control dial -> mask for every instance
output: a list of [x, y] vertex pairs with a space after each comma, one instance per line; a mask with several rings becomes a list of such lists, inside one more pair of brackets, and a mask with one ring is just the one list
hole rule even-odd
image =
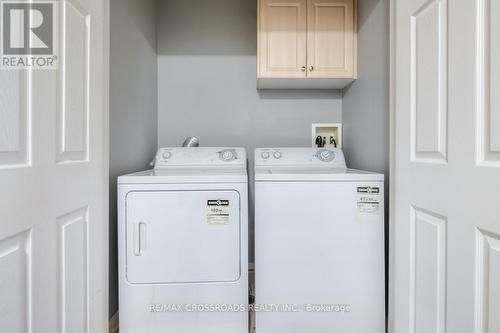
[[223, 161], [228, 162], [232, 161], [236, 159], [236, 153], [234, 150], [230, 149], [226, 149], [220, 152], [219, 153], [219, 159]]
[[270, 157], [270, 153], [266, 151], [265, 151], [261, 153], [261, 157], [264, 159], [268, 159]]
[[282, 153], [278, 151], [275, 151], [273, 154], [274, 158], [279, 159], [282, 157]]
[[162, 154], [162, 158], [164, 159], [168, 159], [171, 158], [172, 154], [171, 152], [165, 152]]
[[335, 157], [335, 153], [333, 151], [326, 149], [322, 149], [317, 151], [316, 156], [320, 161], [325, 162], [329, 162], [333, 161]]

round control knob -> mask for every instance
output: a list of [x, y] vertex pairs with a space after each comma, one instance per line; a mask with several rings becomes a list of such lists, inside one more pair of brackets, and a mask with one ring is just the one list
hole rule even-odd
[[319, 150], [316, 154], [316, 156], [320, 161], [325, 162], [329, 162], [333, 161], [335, 157], [335, 153], [333, 151], [325, 149], [321, 149], [323, 150]]
[[234, 150], [227, 149], [222, 151], [219, 154], [219, 158], [224, 161], [228, 162], [233, 160], [236, 158], [236, 154]]
[[273, 153], [274, 158], [279, 159], [282, 157], [282, 153], [278, 151], [277, 151]]
[[165, 152], [162, 154], [162, 158], [165, 159], [169, 159], [172, 155], [172, 153], [170, 152]]
[[261, 157], [264, 159], [268, 159], [270, 157], [270, 153], [265, 151], [266, 152], [262, 152], [261, 155]]

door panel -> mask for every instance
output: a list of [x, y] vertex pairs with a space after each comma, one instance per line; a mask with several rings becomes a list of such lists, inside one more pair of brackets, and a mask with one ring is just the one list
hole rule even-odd
[[9, 71], [5, 70], [0, 72], [0, 169], [13, 166], [21, 166], [30, 164], [29, 146], [30, 142], [29, 132], [30, 118], [29, 97], [29, 74], [24, 71]]
[[0, 322], [2, 330], [6, 332], [26, 332], [30, 329], [30, 325], [28, 313], [31, 309], [30, 297], [31, 293], [30, 286], [31, 275], [29, 270], [30, 266], [31, 253], [30, 232], [25, 231], [0, 241], [0, 275], [2, 278], [2, 288], [0, 296], [2, 301], [2, 317], [9, 318], [9, 320]]
[[410, 208], [411, 214], [411, 224], [410, 231], [411, 235], [410, 264], [411, 276], [410, 287], [410, 325], [414, 327], [416, 332], [445, 332], [445, 321], [446, 271], [446, 218], [413, 206]]
[[108, 332], [107, 276], [108, 234], [107, 192], [108, 188], [107, 145], [107, 44], [108, 1], [94, 0], [54, 0], [55, 11], [53, 20], [58, 41], [58, 69], [20, 69], [0, 70], [0, 309], [0, 332], [33, 332], [42, 333], [65, 332]]
[[500, 284], [496, 282], [500, 280], [500, 235], [481, 230], [476, 230], [476, 237], [477, 251], [478, 256], [476, 268], [476, 280], [477, 284], [476, 297], [476, 332], [482, 333], [491, 332], [498, 332], [500, 329], [500, 319], [498, 316], [500, 309]]
[[411, 83], [412, 139], [411, 149], [412, 153], [412, 159], [416, 161], [435, 163], [442, 163], [446, 161], [447, 155], [447, 84], [447, 36], [446, 32], [447, 20], [447, 6], [445, 2], [433, 0], [425, 3], [421, 6], [416, 8], [411, 17]]
[[64, 2], [63, 6], [62, 19], [64, 26], [61, 36], [63, 44], [67, 47], [62, 49], [60, 68], [58, 80], [58, 123], [57, 132], [58, 154], [57, 158], [59, 162], [76, 161], [83, 161], [88, 159], [88, 120], [89, 104], [88, 88], [89, 44], [90, 16], [85, 9], [76, 2]]
[[498, 1], [484, 0], [478, 0], [477, 33], [477, 63], [478, 77], [476, 89], [477, 97], [477, 152], [478, 164], [490, 166], [500, 167], [500, 94], [496, 93], [500, 90], [500, 26], [498, 19], [500, 16], [500, 5]]
[[234, 191], [139, 191], [128, 193], [126, 201], [127, 217], [127, 280], [131, 283], [188, 283], [237, 281], [240, 276], [240, 200], [238, 192]]
[[87, 295], [87, 291], [89, 267], [87, 255], [88, 251], [87, 233], [88, 225], [88, 207], [84, 207], [56, 219], [58, 232], [58, 277], [60, 282], [59, 289], [60, 298], [58, 312], [60, 317], [59, 322], [64, 332], [87, 332], [87, 319], [88, 313], [87, 308], [89, 305]]
[[259, 18], [258, 38], [259, 56], [259, 77], [263, 78], [267, 77], [280, 78], [278, 77], [295, 78], [307, 77], [305, 69], [306, 63], [306, 0], [295, 0], [291, 1], [281, 0], [259, 0], [259, 9], [260, 13]]
[[308, 0], [307, 5], [307, 47], [308, 77], [328, 78], [343, 77], [354, 77], [355, 45], [355, 25], [354, 0]]
[[393, 3], [394, 25], [394, 62], [393, 155], [393, 204], [391, 217], [392, 251], [391, 273], [390, 332], [401, 333], [407, 332], [418, 333], [431, 332], [484, 333], [498, 331], [498, 316], [490, 314], [498, 311], [500, 292], [491, 279], [497, 279], [500, 269], [498, 255], [498, 240], [500, 236], [500, 207], [496, 190], [500, 184], [500, 170], [496, 155], [496, 137], [500, 132], [495, 102], [500, 96], [500, 91], [494, 87], [500, 76], [494, 66], [500, 50], [492, 38], [498, 37], [500, 14], [496, 1], [399, 0]]

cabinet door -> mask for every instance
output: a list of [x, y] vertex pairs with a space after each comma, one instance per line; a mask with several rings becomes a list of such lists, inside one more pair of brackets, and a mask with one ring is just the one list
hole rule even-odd
[[307, 63], [307, 76], [318, 78], [354, 78], [356, 75], [356, 40], [354, 0], [307, 0]]
[[260, 0], [259, 5], [259, 20], [258, 43], [259, 47], [258, 54], [259, 77], [288, 78], [299, 78], [306, 77], [306, 0]]

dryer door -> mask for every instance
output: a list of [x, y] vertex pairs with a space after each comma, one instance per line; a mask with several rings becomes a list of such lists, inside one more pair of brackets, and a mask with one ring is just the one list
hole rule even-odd
[[240, 197], [238, 191], [133, 191], [128, 193], [126, 199], [126, 214], [127, 280], [131, 283], [143, 284], [156, 283], [186, 283], [227, 282], [239, 280], [240, 274]]

